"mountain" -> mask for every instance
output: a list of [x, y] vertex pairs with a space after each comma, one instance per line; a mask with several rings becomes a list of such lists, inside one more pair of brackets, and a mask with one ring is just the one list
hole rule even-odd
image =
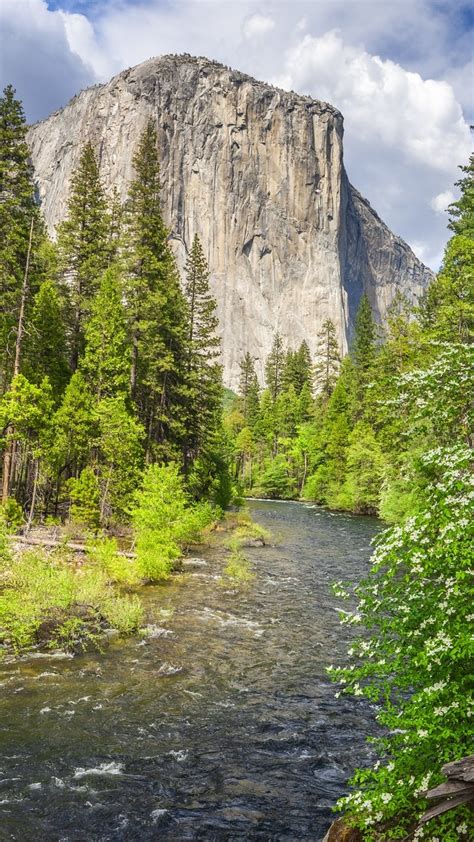
[[293, 348], [305, 338], [314, 354], [318, 330], [327, 316], [334, 320], [343, 351], [347, 349], [361, 292], [366, 291], [376, 317], [380, 321], [398, 289], [412, 301], [424, 290], [432, 275], [404, 241], [391, 232], [368, 203], [349, 183], [343, 164], [343, 117], [332, 105], [275, 88], [205, 58], [169, 55], [149, 60], [75, 96], [68, 105], [30, 128], [28, 138], [47, 224], [51, 230], [64, 217], [71, 174], [77, 164], [82, 144], [90, 139], [99, 155], [101, 175], [108, 190], [115, 184], [124, 198], [132, 175], [132, 157], [141, 131], [151, 117], [157, 124], [160, 150], [164, 211], [180, 268], [196, 232], [200, 236], [212, 273], [211, 283], [218, 303], [226, 386], [237, 386], [240, 359], [248, 349], [255, 358], [260, 377], [276, 329]]

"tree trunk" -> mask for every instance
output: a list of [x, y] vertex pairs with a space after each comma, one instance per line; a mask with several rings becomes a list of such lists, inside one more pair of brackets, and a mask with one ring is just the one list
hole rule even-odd
[[32, 495], [30, 508], [27, 523], [25, 529], [25, 535], [27, 535], [31, 528], [32, 522], [34, 517], [34, 513], [36, 501], [37, 489], [39, 473], [39, 459], [36, 459], [35, 462], [34, 477]]
[[[32, 217], [30, 226], [29, 239], [26, 262], [22, 288], [17, 333], [15, 347], [15, 356], [13, 374], [13, 379], [19, 374], [20, 366], [21, 350], [24, 327], [24, 317], [26, 302], [28, 291], [29, 268], [31, 253], [34, 223], [34, 217]], [[4, 456], [3, 467], [2, 503], [5, 503], [9, 496], [11, 479], [11, 472], [15, 449], [15, 441], [13, 437], [14, 430], [12, 425], [8, 425], [6, 432], [6, 436], [10, 439], [7, 443]]]

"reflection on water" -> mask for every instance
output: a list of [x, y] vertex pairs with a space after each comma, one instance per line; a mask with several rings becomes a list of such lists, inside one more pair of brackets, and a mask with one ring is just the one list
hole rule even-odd
[[37, 657], [0, 667], [0, 840], [71, 842], [127, 840], [320, 840], [331, 819], [331, 805], [344, 791], [347, 774], [366, 757], [365, 735], [374, 729], [372, 713], [364, 701], [336, 698], [323, 668], [344, 656], [349, 631], [340, 627], [329, 585], [336, 579], [357, 579], [367, 570], [371, 539], [377, 528], [375, 520], [332, 514], [303, 504], [256, 502], [250, 504], [255, 518], [272, 531], [276, 546], [246, 550], [257, 574], [248, 588], [239, 592], [218, 582], [224, 563], [221, 550], [204, 553], [207, 564], [187, 564], [185, 575], [164, 586], [145, 589], [149, 625], [145, 639], [111, 643], [103, 654], [94, 653], [74, 658]]

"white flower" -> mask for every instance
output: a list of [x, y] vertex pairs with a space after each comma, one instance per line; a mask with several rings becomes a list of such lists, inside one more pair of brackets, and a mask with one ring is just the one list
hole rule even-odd
[[459, 834], [466, 834], [468, 829], [467, 827], [467, 823], [465, 822], [464, 822], [459, 825], [458, 825], [456, 829]]
[[384, 804], [388, 804], [392, 799], [392, 797], [393, 797], [391, 793], [382, 793], [381, 798], [381, 799]]

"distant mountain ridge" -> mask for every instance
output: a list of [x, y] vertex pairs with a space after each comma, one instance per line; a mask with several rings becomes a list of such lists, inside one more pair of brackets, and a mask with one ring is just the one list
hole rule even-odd
[[218, 303], [225, 384], [235, 389], [238, 381], [239, 361], [247, 350], [254, 356], [259, 376], [277, 329], [291, 348], [306, 339], [314, 355], [321, 323], [328, 317], [334, 320], [342, 350], [347, 350], [361, 293], [366, 292], [379, 321], [398, 290], [414, 301], [433, 276], [402, 239], [394, 235], [362, 196], [350, 185], [343, 164], [343, 118], [339, 111], [327, 103], [276, 88], [207, 59], [185, 55], [154, 58], [116, 75], [109, 83], [85, 89], [60, 110], [30, 128], [28, 137], [46, 219], [50, 230], [64, 218], [71, 176], [84, 143], [90, 139], [99, 155], [101, 175], [108, 191], [115, 184], [124, 198], [132, 175], [132, 157], [140, 134], [150, 117], [157, 125], [162, 178], [164, 216], [170, 228], [173, 248], [181, 268], [195, 233], [199, 234], [210, 266], [212, 287]]

